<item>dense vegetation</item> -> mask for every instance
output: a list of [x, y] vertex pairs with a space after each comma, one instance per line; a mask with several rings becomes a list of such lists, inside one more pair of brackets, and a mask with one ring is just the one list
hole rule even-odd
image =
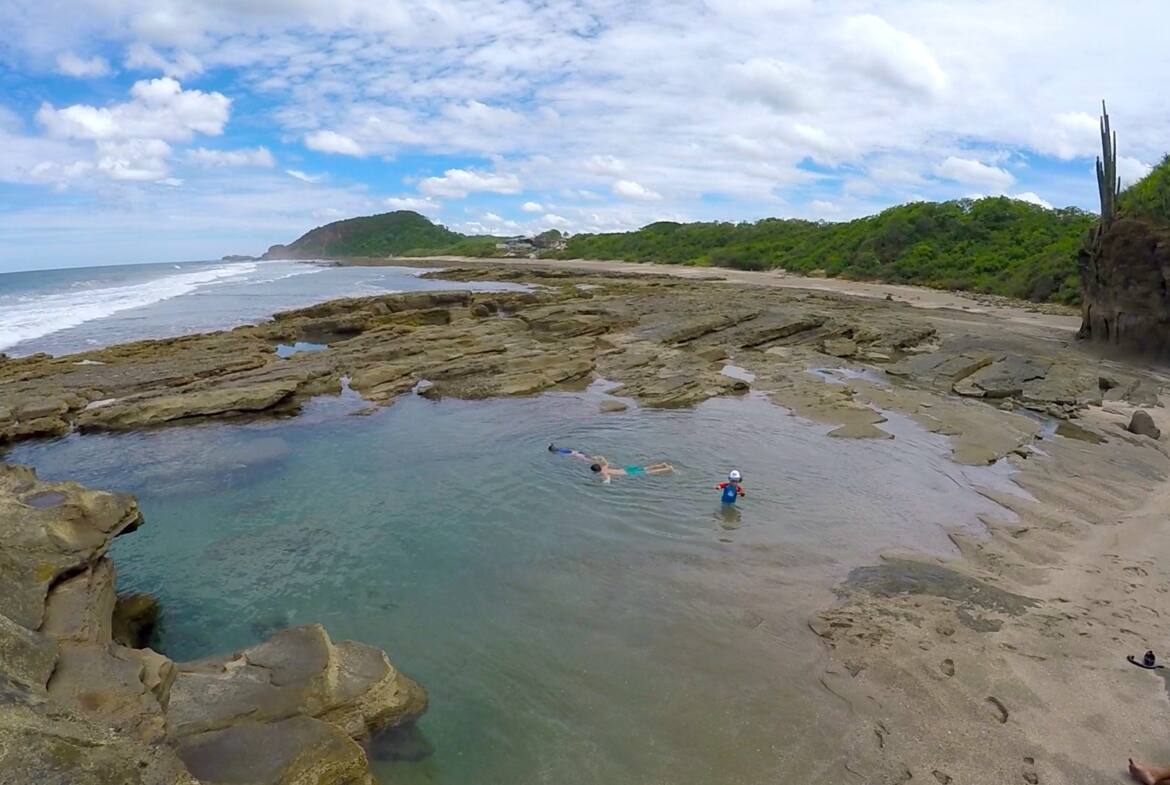
[[273, 246], [265, 256], [269, 258], [327, 258], [395, 255], [418, 249], [447, 249], [468, 238], [437, 225], [413, 211], [397, 211], [389, 213], [346, 219], [313, 229], [288, 246]]
[[1144, 178], [1130, 187], [1120, 195], [1119, 205], [1121, 213], [1155, 219], [1165, 222], [1170, 222], [1170, 154]]
[[874, 216], [841, 223], [768, 218], [755, 223], [654, 223], [636, 232], [572, 236], [565, 251], [555, 254], [560, 258], [617, 259], [683, 264], [712, 265], [754, 270], [781, 268], [791, 271], [999, 294], [1038, 301], [1076, 302], [1080, 297], [1075, 255], [1095, 216], [1073, 208], [1052, 210], [1004, 197], [934, 203], [924, 202], [896, 206]]

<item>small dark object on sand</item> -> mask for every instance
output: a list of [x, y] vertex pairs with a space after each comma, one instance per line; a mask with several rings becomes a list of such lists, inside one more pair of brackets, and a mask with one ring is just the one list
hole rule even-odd
[[1132, 664], [1138, 667], [1149, 670], [1153, 670], [1165, 668], [1166, 666], [1157, 663], [1155, 655], [1152, 651], [1147, 651], [1140, 662], [1136, 659], [1134, 655], [1128, 655], [1126, 659]]

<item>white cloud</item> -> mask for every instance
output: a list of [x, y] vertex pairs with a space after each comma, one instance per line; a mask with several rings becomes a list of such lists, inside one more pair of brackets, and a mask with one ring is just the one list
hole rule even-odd
[[1142, 179], [1152, 170], [1152, 166], [1132, 157], [1126, 156], [1118, 156], [1117, 161], [1117, 171], [1122, 183], [1122, 187], [1126, 187]]
[[267, 148], [261, 146], [250, 149], [219, 150], [200, 147], [186, 151], [185, 158], [187, 162], [204, 167], [261, 167], [270, 168], [276, 165], [276, 160]]
[[571, 222], [566, 218], [556, 214], [549, 213], [542, 216], [540, 223], [544, 226], [558, 228], [569, 226]]
[[728, 66], [727, 70], [731, 89], [738, 95], [755, 99], [783, 111], [795, 111], [804, 107], [809, 100], [805, 91], [809, 82], [809, 76], [801, 69], [778, 59], [758, 57]]
[[429, 212], [434, 213], [441, 209], [441, 203], [435, 200], [429, 198], [407, 197], [389, 197], [384, 200], [386, 205], [396, 210], [410, 210], [418, 212]]
[[940, 93], [947, 86], [947, 77], [931, 50], [919, 39], [893, 26], [879, 16], [864, 14], [846, 19], [842, 27], [843, 46], [840, 54], [861, 74], [882, 81], [896, 88], [932, 95]]
[[614, 183], [612, 190], [616, 195], [632, 199], [647, 201], [656, 201], [662, 198], [660, 194], [634, 181], [626, 180], [619, 180]]
[[820, 215], [841, 213], [841, 209], [838, 205], [831, 201], [825, 200], [813, 200], [809, 203], [809, 207], [812, 212]]
[[324, 175], [320, 174], [313, 175], [300, 170], [292, 169], [286, 169], [285, 173], [291, 177], [300, 181], [311, 184], [321, 183], [325, 178]]
[[622, 160], [612, 155], [593, 155], [584, 163], [584, 170], [591, 172], [606, 175], [622, 175], [627, 169], [626, 163]]
[[1035, 193], [1030, 191], [1011, 195], [1013, 199], [1030, 203], [1049, 209], [1053, 208], [1052, 204]]
[[954, 156], [950, 156], [936, 166], [934, 172], [939, 177], [969, 185], [984, 187], [997, 192], [1002, 192], [1011, 186], [1015, 181], [1014, 176], [1002, 168], [991, 166], [975, 160]]
[[162, 72], [165, 76], [180, 79], [203, 73], [204, 65], [199, 58], [185, 51], [180, 51], [175, 54], [173, 59], [168, 59], [151, 46], [141, 42], [135, 42], [128, 50], [124, 63], [125, 67], [132, 70], [157, 70]]
[[130, 139], [121, 141], [102, 140], [97, 143], [98, 154], [97, 169], [111, 179], [129, 181], [161, 181], [167, 179], [168, 174], [167, 161], [172, 151], [170, 145], [159, 139]]
[[357, 142], [346, 136], [330, 130], [322, 130], [305, 135], [305, 145], [310, 149], [321, 152], [359, 157], [365, 156], [365, 152]]
[[78, 78], [94, 78], [108, 76], [112, 71], [108, 61], [98, 55], [85, 60], [72, 52], [66, 52], [58, 55], [56, 59], [57, 70], [62, 74]]
[[460, 198], [476, 192], [489, 192], [509, 194], [518, 193], [521, 189], [520, 179], [514, 175], [472, 171], [461, 169], [447, 169], [442, 177], [427, 177], [419, 183], [419, 190], [427, 195]]
[[530, 213], [538, 213], [543, 212], [545, 208], [539, 203], [532, 201], [526, 201], [521, 206], [521, 210]]
[[195, 134], [220, 135], [228, 119], [231, 100], [217, 92], [208, 93], [197, 90], [184, 90], [178, 81], [165, 77], [136, 82], [131, 89], [131, 101], [106, 107], [76, 104], [59, 109], [45, 103], [37, 113], [37, 119], [51, 135], [60, 138], [103, 140], [150, 138], [172, 141], [191, 139]]

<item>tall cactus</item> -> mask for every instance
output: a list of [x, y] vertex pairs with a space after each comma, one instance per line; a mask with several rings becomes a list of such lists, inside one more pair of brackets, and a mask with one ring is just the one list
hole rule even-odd
[[1116, 216], [1121, 181], [1116, 172], [1116, 157], [1117, 153], [1116, 132], [1111, 130], [1109, 118], [1104, 101], [1102, 101], [1102, 115], [1100, 123], [1101, 132], [1102, 154], [1096, 161], [1096, 169], [1101, 206], [1101, 218], [1103, 226], [1108, 226]]

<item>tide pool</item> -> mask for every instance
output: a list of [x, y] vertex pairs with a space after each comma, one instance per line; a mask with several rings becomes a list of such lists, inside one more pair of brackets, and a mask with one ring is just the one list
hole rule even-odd
[[[833, 601], [832, 587], [850, 570], [888, 549], [951, 553], [946, 526], [979, 530], [978, 513], [1004, 513], [972, 488], [1006, 483], [1003, 469], [960, 467], [947, 460], [947, 441], [891, 414], [892, 441], [841, 440], [757, 396], [711, 400], [692, 410], [599, 413], [605, 385], [523, 399], [431, 402], [411, 395], [369, 416], [353, 416], [366, 405], [352, 394], [314, 400], [299, 418], [243, 424], [214, 424], [119, 435], [85, 435], [13, 449], [5, 459], [36, 466], [42, 477], [137, 493], [148, 525], [114, 543], [119, 589], [154, 592], [164, 607], [157, 647], [175, 659], [191, 659], [249, 645], [286, 626], [320, 621], [337, 641], [351, 637], [384, 648], [398, 667], [422, 682], [432, 704], [406, 747], [378, 746], [374, 768], [386, 783], [731, 784], [812, 780], [823, 757], [837, 755], [847, 708], [817, 685], [821, 646], [807, 628], [808, 617]], [[603, 485], [584, 463], [547, 452], [550, 441], [624, 464], [670, 461], [675, 475], [622, 477]], [[715, 487], [733, 467], [742, 470], [747, 495], [733, 512], [722, 510]]]

